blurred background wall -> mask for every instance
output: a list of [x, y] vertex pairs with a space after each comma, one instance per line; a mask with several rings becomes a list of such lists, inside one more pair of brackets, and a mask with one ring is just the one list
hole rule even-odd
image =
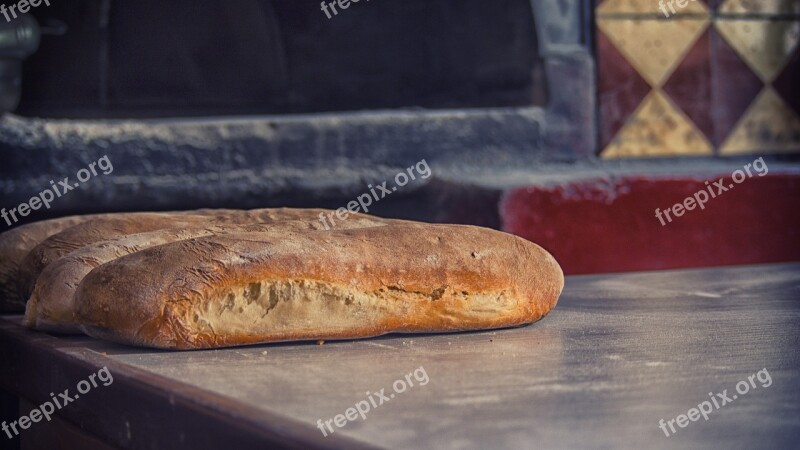
[[[656, 0], [417, 0], [356, 2], [329, 19], [315, 0], [154, 1], [74, 0], [31, 11], [43, 33], [37, 51], [25, 60], [18, 76], [0, 77], [21, 92], [18, 108], [0, 119], [0, 205], [9, 209], [106, 154], [115, 166], [112, 174], [95, 178], [19, 223], [67, 214], [106, 211], [187, 209], [201, 207], [341, 207], [361, 193], [425, 158], [434, 176], [418, 180], [370, 208], [371, 214], [420, 220], [472, 224], [506, 230], [541, 244], [557, 257], [567, 273], [596, 273], [800, 260], [800, 209], [800, 95], [798, 91], [800, 0], [689, 1], [667, 18]], [[769, 175], [752, 177], [707, 205], [662, 226], [656, 214], [763, 156]]]

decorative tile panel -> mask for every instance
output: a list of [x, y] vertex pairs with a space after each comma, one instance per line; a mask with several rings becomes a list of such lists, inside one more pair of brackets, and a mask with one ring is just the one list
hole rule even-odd
[[595, 2], [597, 27], [601, 157], [608, 158], [785, 152], [800, 153], [800, 4], [800, 0], [733, 0], [687, 1], [682, 9], [678, 0], [606, 0]]

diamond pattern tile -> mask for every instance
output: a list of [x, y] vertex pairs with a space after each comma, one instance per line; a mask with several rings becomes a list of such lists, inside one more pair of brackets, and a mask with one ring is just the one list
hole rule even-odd
[[789, 152], [800, 153], [800, 0], [692, 0], [673, 17], [665, 18], [657, 0], [594, 0], [596, 15], [601, 158], [695, 155]]
[[715, 22], [715, 26], [720, 33], [759, 76], [766, 82], [771, 82], [786, 64], [800, 41], [800, 22], [794, 21], [720, 19]]
[[712, 83], [712, 100], [706, 107], [714, 116], [714, 135], [712, 140], [716, 147], [721, 145], [729, 135], [740, 120], [745, 112], [764, 88], [765, 84], [743, 60], [739, 55], [717, 31], [712, 28], [709, 33], [714, 57], [714, 75]]
[[800, 47], [797, 47], [781, 74], [776, 79], [773, 84], [776, 92], [800, 115]]
[[719, 12], [729, 14], [770, 14], [774, 15], [781, 14], [800, 14], [800, 0], [728, 0], [723, 2], [719, 8]]
[[605, 33], [612, 42], [645, 79], [654, 87], [659, 87], [672, 72], [695, 41], [709, 24], [708, 18], [698, 19], [641, 20], [619, 20], [598, 18], [597, 23], [599, 29]]
[[778, 152], [797, 152], [800, 142], [800, 116], [787, 105], [776, 93], [773, 88], [767, 87], [745, 114], [736, 129], [728, 138], [721, 148], [720, 153], [726, 155], [747, 153]]
[[638, 73], [602, 32], [598, 32], [596, 41], [598, 58], [598, 85], [601, 122], [600, 131], [601, 146], [605, 147], [619, 131], [625, 122], [641, 103], [650, 91], [650, 86]]
[[711, 144], [688, 118], [661, 91], [654, 89], [612, 142], [606, 148], [602, 155], [606, 159], [625, 157], [691, 155], [713, 155], [713, 150]]
[[665, 9], [670, 16], [707, 14], [709, 10], [705, 2], [689, 0], [687, 4], [684, 8], [680, 8], [674, 2], [671, 9], [669, 5], [669, 0], [663, 0], [664, 10], [660, 7], [659, 0], [604, 0], [596, 10], [598, 16], [616, 14], [632, 14], [655, 15], [663, 15]]
[[710, 34], [708, 29], [699, 38], [664, 86], [663, 90], [670, 98], [695, 124], [709, 140], [714, 138], [714, 125], [712, 115], [712, 89], [711, 51]]

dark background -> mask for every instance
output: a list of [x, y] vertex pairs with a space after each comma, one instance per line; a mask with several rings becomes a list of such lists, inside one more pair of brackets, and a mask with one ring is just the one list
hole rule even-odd
[[23, 99], [17, 113], [27, 116], [52, 117], [150, 117], [234, 114], [291, 113], [413, 107], [436, 108], [488, 107], [545, 105], [545, 81], [530, 1], [524, 0], [485, 1], [477, 0], [435, 0], [409, 2], [360, 0], [328, 20], [318, 1], [260, 0], [206, 1], [188, 0], [128, 0], [53, 1], [51, 6], [31, 9], [40, 23], [60, 28], [64, 34], [44, 36], [39, 51], [24, 63]]

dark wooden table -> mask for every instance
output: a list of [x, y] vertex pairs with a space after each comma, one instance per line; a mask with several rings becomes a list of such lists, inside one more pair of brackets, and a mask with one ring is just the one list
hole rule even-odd
[[[115, 379], [109, 387], [98, 387], [59, 411], [55, 421], [37, 423], [22, 433], [23, 448], [35, 448], [66, 436], [86, 446], [167, 449], [298, 447], [357, 448], [361, 447], [483, 449], [508, 448], [799, 448], [800, 439], [800, 264], [776, 265], [579, 277], [571, 277], [555, 312], [535, 325], [511, 330], [443, 335], [402, 335], [360, 341], [271, 345], [198, 352], [165, 352], [123, 347], [80, 337], [63, 337], [28, 331], [19, 326], [19, 315], [0, 319], [0, 388], [19, 399], [24, 413], [49, 398], [49, 392], [75, 391], [76, 383], [106, 365]], [[383, 388], [388, 399], [398, 378], [415, 385], [360, 417], [325, 437], [317, 426], [365, 400]], [[726, 390], [731, 402], [685, 426], [667, 437], [659, 426]], [[737, 383], [761, 371], [744, 394], [737, 394]], [[420, 379], [404, 377], [418, 368]]]

